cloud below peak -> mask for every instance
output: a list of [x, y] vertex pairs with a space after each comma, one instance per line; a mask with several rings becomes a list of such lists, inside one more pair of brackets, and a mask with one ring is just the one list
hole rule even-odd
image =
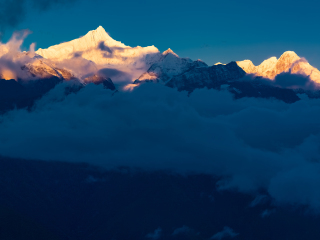
[[5, 156], [33, 159], [85, 162], [109, 168], [115, 168], [121, 166], [137, 167], [147, 170], [169, 169], [181, 173], [207, 173], [220, 176], [219, 189], [236, 189], [243, 192], [255, 192], [262, 188], [267, 190], [277, 203], [305, 204], [318, 211], [320, 207], [320, 182], [319, 178], [320, 166], [319, 160], [320, 128], [319, 124], [320, 112], [320, 99], [305, 99], [292, 104], [288, 104], [275, 100], [248, 98], [234, 100], [230, 92], [204, 89], [196, 90], [190, 95], [158, 84], [144, 84], [129, 92], [114, 93], [90, 83], [76, 94], [64, 95], [64, 88], [68, 87], [67, 82], [58, 85], [39, 101], [31, 112], [24, 110], [14, 110], [0, 117], [0, 153]]

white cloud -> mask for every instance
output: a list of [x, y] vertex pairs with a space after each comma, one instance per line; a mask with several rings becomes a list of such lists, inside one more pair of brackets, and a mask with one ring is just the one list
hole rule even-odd
[[194, 91], [189, 98], [186, 92], [178, 92], [174, 89], [155, 84], [144, 84], [130, 92], [120, 92], [115, 94], [91, 83], [76, 94], [63, 95], [65, 83], [58, 86], [41, 99], [32, 111], [16, 110], [0, 117], [0, 155], [30, 159], [55, 160], [78, 162], [87, 162], [109, 168], [121, 166], [137, 167], [148, 170], [169, 169], [182, 173], [208, 173], [222, 177], [218, 187], [222, 189], [236, 189], [243, 192], [253, 192], [263, 187], [277, 202], [295, 204], [306, 204], [318, 211], [320, 207], [320, 166], [319, 161], [320, 127], [319, 123], [320, 113], [320, 100], [316, 99], [311, 100], [307, 99], [292, 104], [288, 104], [275, 100], [248, 98], [234, 100], [229, 92], [203, 89]]

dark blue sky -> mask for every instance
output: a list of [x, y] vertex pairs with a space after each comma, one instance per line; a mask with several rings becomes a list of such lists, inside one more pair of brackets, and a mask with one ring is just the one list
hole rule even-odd
[[226, 0], [222, 1], [210, 0], [191, 1], [187, 0], [169, 0], [155, 1], [139, 0], [133, 1], [75, 0], [65, 4], [56, 4], [44, 10], [37, 10], [27, 1], [42, 1], [40, 0], [25, 0], [27, 4], [25, 17], [17, 25], [7, 27], [4, 36], [4, 41], [9, 38], [14, 30], [29, 29], [34, 33], [26, 39], [25, 47], [32, 42], [36, 42], [38, 47], [45, 48], [52, 45], [77, 38], [102, 25], [113, 38], [131, 46], [142, 46], [155, 45], [162, 52], [169, 47], [182, 57], [199, 58], [210, 64], [220, 61], [225, 63], [234, 60], [250, 59], [256, 64], [271, 56], [280, 56], [284, 51], [289, 50], [295, 51], [299, 56], [304, 57], [315, 67], [320, 68], [320, 34], [318, 30], [320, 1], [306, 0], [300, 3], [287, 0], [254, 1], [250, 0]]

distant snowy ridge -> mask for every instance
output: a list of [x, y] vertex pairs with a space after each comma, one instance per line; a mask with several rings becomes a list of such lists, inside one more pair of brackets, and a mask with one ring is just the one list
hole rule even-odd
[[32, 77], [45, 78], [49, 78], [54, 76], [60, 78], [58, 79], [66, 80], [70, 80], [74, 78], [75, 78], [71, 72], [65, 69], [57, 67], [54, 63], [47, 59], [43, 58], [37, 58], [21, 67], [22, 70], [27, 70]]
[[[89, 31], [86, 35], [77, 39], [67, 42], [52, 46], [47, 49], [40, 49], [35, 53], [47, 59], [57, 62], [61, 62], [79, 57], [88, 61], [93, 65], [93, 69], [111, 68], [128, 73], [133, 80], [137, 79], [138, 82], [145, 81], [153, 81], [166, 82], [173, 77], [181, 74], [194, 67], [203, 67], [208, 65], [201, 61], [193, 61], [188, 58], [181, 58], [170, 49], [161, 54], [155, 46], [143, 47], [138, 46], [134, 47], [127, 46], [121, 42], [117, 41], [110, 37], [103, 27], [99, 26], [96, 30]], [[272, 57], [262, 62], [259, 66], [255, 66], [250, 60], [238, 61], [237, 63], [246, 73], [273, 79], [279, 74], [283, 72], [289, 72], [309, 76], [311, 80], [320, 83], [320, 74], [319, 70], [311, 66], [304, 58], [300, 58], [295, 52], [286, 51], [279, 59]], [[82, 75], [77, 75], [77, 69], [68, 69], [80, 78]], [[215, 65], [222, 65], [220, 62]], [[92, 71], [91, 74], [97, 74]]]
[[192, 68], [185, 72], [181, 74], [174, 77], [167, 82], [166, 86], [177, 88], [179, 91], [184, 90], [191, 92], [196, 89], [205, 87], [210, 88], [220, 88], [221, 85], [227, 82], [243, 78], [247, 73], [241, 69], [234, 61], [230, 63], [225, 65], [221, 64], [215, 65], [208, 67], [209, 66], [198, 67]]
[[169, 49], [162, 53], [162, 54], [158, 61], [151, 65], [151, 67], [143, 74], [138, 78], [138, 81], [146, 81], [150, 80], [160, 82], [166, 82], [174, 76], [181, 74], [195, 67], [204, 67], [208, 65], [201, 60], [193, 61], [188, 58], [181, 58], [176, 54], [169, 48]]
[[250, 60], [237, 61], [237, 63], [246, 73], [251, 74], [255, 74], [255, 75], [271, 79], [273, 79], [279, 74], [285, 72], [290, 72], [294, 74], [301, 74], [307, 76], [309, 76], [311, 80], [315, 82], [320, 83], [320, 71], [316, 68], [310, 65], [304, 58], [300, 58], [295, 52], [291, 51], [287, 51], [282, 54], [280, 58], [272, 57], [262, 62], [259, 66], [255, 66]]

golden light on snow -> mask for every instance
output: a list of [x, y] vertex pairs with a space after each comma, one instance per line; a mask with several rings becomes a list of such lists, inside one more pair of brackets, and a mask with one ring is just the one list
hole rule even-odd
[[274, 80], [277, 75], [284, 72], [290, 72], [294, 74], [300, 74], [305, 76], [309, 76], [310, 79], [316, 83], [320, 83], [320, 71], [316, 68], [310, 65], [304, 58], [300, 58], [295, 52], [291, 51], [287, 51], [282, 54], [280, 58], [272, 57], [268, 59], [263, 61], [260, 65], [256, 66], [249, 60], [237, 61], [238, 66], [242, 68], [246, 73], [267, 78]]
[[132, 91], [134, 88], [140, 86], [137, 84], [128, 84], [124, 86], [123, 89], [125, 91]]

